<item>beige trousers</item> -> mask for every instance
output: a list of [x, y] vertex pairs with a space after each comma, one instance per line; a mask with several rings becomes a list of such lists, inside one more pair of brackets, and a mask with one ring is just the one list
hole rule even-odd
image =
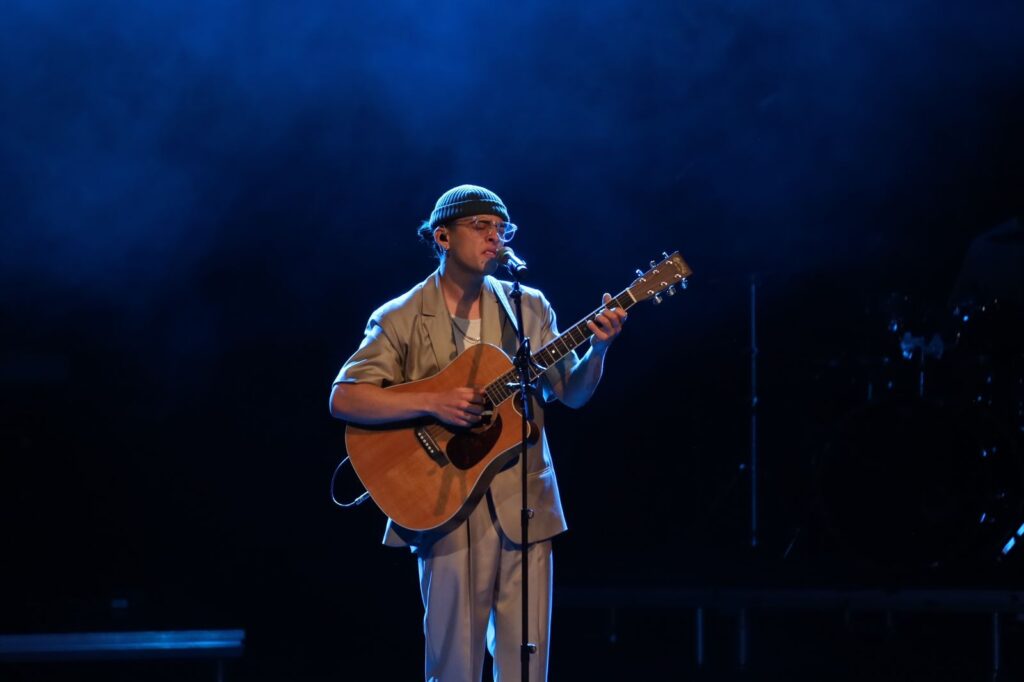
[[[489, 493], [478, 504], [465, 523], [418, 554], [421, 593], [424, 605], [425, 659], [425, 679], [429, 682], [476, 682], [482, 677], [485, 643], [494, 660], [493, 675], [495, 682], [514, 682], [520, 679], [521, 611], [521, 547], [512, 543], [501, 532]], [[537, 651], [530, 658], [530, 680], [540, 682], [547, 679], [552, 581], [552, 561], [551, 540], [531, 544], [527, 553], [529, 564], [529, 641], [537, 645]]]

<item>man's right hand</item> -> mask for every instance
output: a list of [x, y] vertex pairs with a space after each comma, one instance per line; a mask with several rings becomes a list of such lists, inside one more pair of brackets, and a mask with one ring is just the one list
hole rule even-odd
[[462, 427], [471, 427], [480, 422], [482, 414], [485, 408], [485, 393], [483, 389], [468, 387], [461, 387], [447, 391], [429, 394], [430, 398], [427, 410], [432, 416], [440, 421], [453, 426]]

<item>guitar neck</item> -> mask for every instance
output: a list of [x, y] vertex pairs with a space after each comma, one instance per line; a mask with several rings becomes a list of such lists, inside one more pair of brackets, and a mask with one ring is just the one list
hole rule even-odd
[[[532, 355], [533, 361], [543, 369], [539, 370], [532, 365], [530, 371], [530, 381], [536, 380], [542, 372], [566, 356], [589, 339], [592, 334], [587, 324], [599, 316], [606, 306], [600, 306]], [[515, 393], [515, 389], [508, 386], [518, 382], [517, 371], [513, 368], [488, 386], [485, 391], [492, 404], [497, 405]], [[628, 289], [622, 292], [611, 301], [610, 305], [626, 310], [636, 303]]]
[[[587, 325], [596, 319], [607, 306], [602, 306], [593, 311], [577, 323], [554, 339], [532, 355], [534, 361], [542, 367], [547, 368], [560, 360], [588, 340], [592, 334]], [[627, 311], [635, 302], [628, 290], [624, 290], [609, 303], [613, 306]], [[536, 379], [540, 374], [535, 370], [531, 371], [531, 380]]]

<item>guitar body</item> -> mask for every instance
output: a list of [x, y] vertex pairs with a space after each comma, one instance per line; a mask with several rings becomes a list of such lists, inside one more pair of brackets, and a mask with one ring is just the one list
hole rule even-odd
[[[371, 426], [348, 424], [346, 431], [346, 445], [352, 466], [363, 485], [380, 508], [398, 525], [414, 531], [448, 530], [462, 521], [487, 489], [495, 475], [518, 455], [521, 438], [521, 420], [517, 398], [486, 407], [494, 413], [472, 429], [451, 427], [428, 418]], [[486, 387], [513, 368], [512, 362], [502, 350], [490, 344], [480, 344], [469, 348], [438, 374], [426, 379], [388, 387], [389, 392], [438, 392], [466, 386]], [[539, 430], [531, 422], [529, 439], [532, 444], [539, 438]]]

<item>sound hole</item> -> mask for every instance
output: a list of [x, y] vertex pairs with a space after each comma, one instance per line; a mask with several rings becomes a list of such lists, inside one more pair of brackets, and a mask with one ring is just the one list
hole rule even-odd
[[487, 419], [479, 426], [456, 433], [447, 445], [446, 452], [448, 458], [455, 467], [463, 470], [471, 468], [480, 462], [489, 453], [500, 436], [502, 431], [502, 420], [500, 415], [496, 415], [493, 421]]

